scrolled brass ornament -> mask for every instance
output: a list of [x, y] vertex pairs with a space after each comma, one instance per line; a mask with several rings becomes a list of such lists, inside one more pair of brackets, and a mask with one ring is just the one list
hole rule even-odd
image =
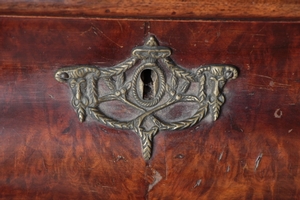
[[[115, 66], [107, 68], [100, 68], [96, 66], [72, 66], [59, 69], [55, 74], [55, 79], [60, 82], [68, 83], [71, 89], [73, 95], [71, 103], [77, 114], [80, 122], [83, 122], [87, 116], [89, 116], [105, 125], [115, 128], [133, 130], [141, 139], [143, 156], [145, 160], [149, 160], [151, 156], [153, 138], [159, 131], [166, 130], [177, 130], [191, 127], [200, 121], [206, 116], [210, 114], [215, 121], [220, 113], [221, 106], [224, 104], [225, 100], [222, 90], [227, 81], [237, 78], [238, 72], [234, 66], [226, 65], [211, 65], [201, 66], [197, 69], [189, 70], [185, 69], [178, 65], [170, 58], [171, 54], [171, 50], [167, 47], [159, 46], [154, 36], [150, 36], [146, 41], [144, 45], [133, 49], [132, 56], [123, 62]], [[194, 106], [190, 116], [184, 117], [176, 121], [167, 119], [164, 114], [159, 113], [172, 107], [186, 102], [191, 102]], [[101, 105], [116, 101], [122, 103], [122, 109], [125, 105], [136, 111], [136, 113], [127, 113], [134, 115], [130, 118], [118, 118], [109, 113], [109, 106], [102, 108]]]

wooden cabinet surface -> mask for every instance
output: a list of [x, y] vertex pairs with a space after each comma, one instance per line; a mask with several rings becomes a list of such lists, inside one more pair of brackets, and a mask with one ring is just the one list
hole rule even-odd
[[[91, 2], [67, 1], [63, 2], [47, 1], [38, 3], [33, 1], [11, 2], [0, 2], [0, 145], [0, 199], [184, 199], [300, 199], [300, 151], [300, 116], [300, 9], [298, 1], [245, 1], [241, 3], [237, 1], [203, 2], [173, 1], [173, 5], [158, 1], [148, 2]], [[209, 64], [229, 64], [237, 67], [240, 76], [235, 80], [227, 83], [223, 92], [226, 99], [217, 122], [204, 120], [192, 127], [179, 131], [161, 131], [155, 136], [152, 157], [148, 162], [142, 158], [140, 139], [132, 131], [111, 128], [88, 118], [86, 122], [80, 123], [71, 105], [71, 93], [68, 86], [57, 82], [54, 77], [55, 72], [62, 67], [74, 65], [96, 65], [101, 68], [113, 66], [131, 56], [132, 49], [143, 44], [150, 35], [156, 36], [160, 45], [172, 48], [172, 58], [180, 65], [190, 69]], [[176, 110], [169, 115], [180, 115], [182, 111]]]

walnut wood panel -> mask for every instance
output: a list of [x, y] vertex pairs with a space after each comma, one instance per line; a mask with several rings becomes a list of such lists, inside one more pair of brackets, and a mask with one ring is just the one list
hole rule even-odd
[[107, 0], [103, 1], [95, 0], [84, 1], [78, 0], [52, 0], [42, 1], [30, 0], [14, 1], [0, 0], [0, 15], [13, 15], [66, 16], [95, 17], [122, 17], [145, 18], [184, 19], [182, 18], [191, 19], [259, 19], [266, 20], [270, 19], [283, 20], [300, 20], [300, 2], [297, 0], [203, 0], [200, 1], [196, 0], [137, 0], [124, 1], [114, 0]]
[[[300, 23], [258, 22], [164, 21], [75, 19], [23, 18], [12, 18], [0, 17], [0, 104], [1, 110], [0, 125], [0, 199], [7, 199], [255, 199], [300, 199], [300, 176], [299, 172], [300, 156], [299, 151], [300, 141], [299, 108], [300, 94]], [[130, 56], [132, 48], [142, 44], [148, 34], [153, 34], [161, 41], [161, 45], [169, 46], [173, 51], [172, 58], [179, 64], [187, 68], [195, 68], [202, 64], [225, 63], [237, 66], [239, 70], [239, 78], [227, 84], [224, 92], [227, 100], [222, 109], [220, 117], [216, 122], [204, 121], [191, 128], [181, 131], [169, 131], [161, 132], [155, 137], [153, 155], [149, 162], [143, 161], [139, 138], [133, 132], [112, 129], [88, 119], [86, 123], [80, 123], [70, 104], [71, 96], [68, 86], [58, 83], [54, 78], [55, 71], [64, 66], [78, 64], [94, 64], [106, 67], [116, 64]], [[178, 110], [173, 114], [178, 114], [182, 110]]]

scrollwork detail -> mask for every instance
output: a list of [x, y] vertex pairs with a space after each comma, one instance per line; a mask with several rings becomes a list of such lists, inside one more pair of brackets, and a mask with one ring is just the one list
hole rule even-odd
[[[154, 36], [150, 36], [143, 46], [134, 48], [131, 57], [119, 64], [109, 68], [94, 66], [73, 66], [60, 69], [55, 73], [55, 79], [60, 82], [68, 83], [71, 89], [73, 97], [71, 103], [77, 114], [81, 123], [89, 116], [95, 120], [110, 127], [120, 129], [131, 130], [137, 134], [141, 140], [142, 153], [145, 160], [151, 159], [153, 140], [154, 136], [160, 131], [165, 130], [181, 130], [193, 126], [204, 118], [209, 114], [212, 116], [213, 120], [217, 120], [220, 114], [221, 108], [225, 101], [225, 97], [222, 92], [224, 86], [228, 80], [237, 78], [238, 72], [234, 66], [226, 65], [210, 65], [202, 66], [194, 70], [188, 70], [178, 65], [170, 58], [171, 52], [170, 48], [158, 46], [158, 43]], [[157, 113], [162, 110], [176, 104], [186, 102], [191, 102], [197, 105], [197, 109], [191, 116], [173, 122], [166, 119], [161, 119]], [[126, 119], [119, 120], [109, 116], [99, 107], [103, 102], [119, 101], [129, 107], [136, 110], [140, 113], [132, 119]], [[147, 83], [143, 83], [141, 75], [145, 69], [149, 70], [152, 75], [148, 75], [154, 89], [152, 96], [143, 100], [143, 93], [147, 92], [150, 88], [142, 89]], [[98, 82], [102, 80], [106, 84], [109, 91], [103, 92], [99, 89]], [[190, 89], [192, 84], [197, 86], [196, 92], [191, 94]], [[135, 67], [133, 74], [128, 73], [129, 69]], [[150, 79], [154, 73], [155, 80]], [[136, 63], [141, 60], [140, 64]]]

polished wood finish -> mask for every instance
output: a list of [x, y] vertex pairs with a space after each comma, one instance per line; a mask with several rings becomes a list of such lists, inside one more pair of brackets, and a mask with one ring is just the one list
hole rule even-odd
[[118, 17], [141, 18], [179, 19], [232, 19], [241, 20], [246, 19], [275, 20], [300, 20], [300, 2], [297, 0], [200, 0], [140, 0], [132, 0], [128, 1], [110, 0], [101, 1], [97, 0], [82, 1], [76, 0], [54, 0], [40, 1], [32, 0], [12, 1], [2, 0], [0, 3], [0, 15], [20, 15], [43, 16], [59, 16], [92, 17], [105, 17], [114, 18]]
[[[1, 109], [0, 124], [0, 199], [7, 199], [255, 199], [300, 199], [300, 176], [299, 172], [300, 156], [299, 151], [300, 141], [299, 108], [300, 86], [300, 23], [274, 22], [151, 21], [135, 20], [67, 19], [51, 18], [20, 18], [0, 17], [0, 105]], [[141, 155], [140, 139], [133, 132], [112, 129], [92, 120], [80, 124], [70, 103], [71, 95], [68, 86], [58, 83], [54, 78], [55, 71], [64, 66], [76, 64], [93, 64], [108, 67], [128, 58], [133, 47], [140, 45], [149, 34], [155, 34], [162, 44], [171, 47], [173, 51], [172, 58], [179, 64], [188, 68], [195, 68], [203, 64], [218, 63], [234, 64], [239, 70], [239, 78], [227, 84], [224, 92], [227, 99], [219, 119], [215, 122], [204, 121], [193, 127], [182, 131], [172, 131], [160, 132], [155, 138], [153, 156], [149, 162], [145, 162]]]

